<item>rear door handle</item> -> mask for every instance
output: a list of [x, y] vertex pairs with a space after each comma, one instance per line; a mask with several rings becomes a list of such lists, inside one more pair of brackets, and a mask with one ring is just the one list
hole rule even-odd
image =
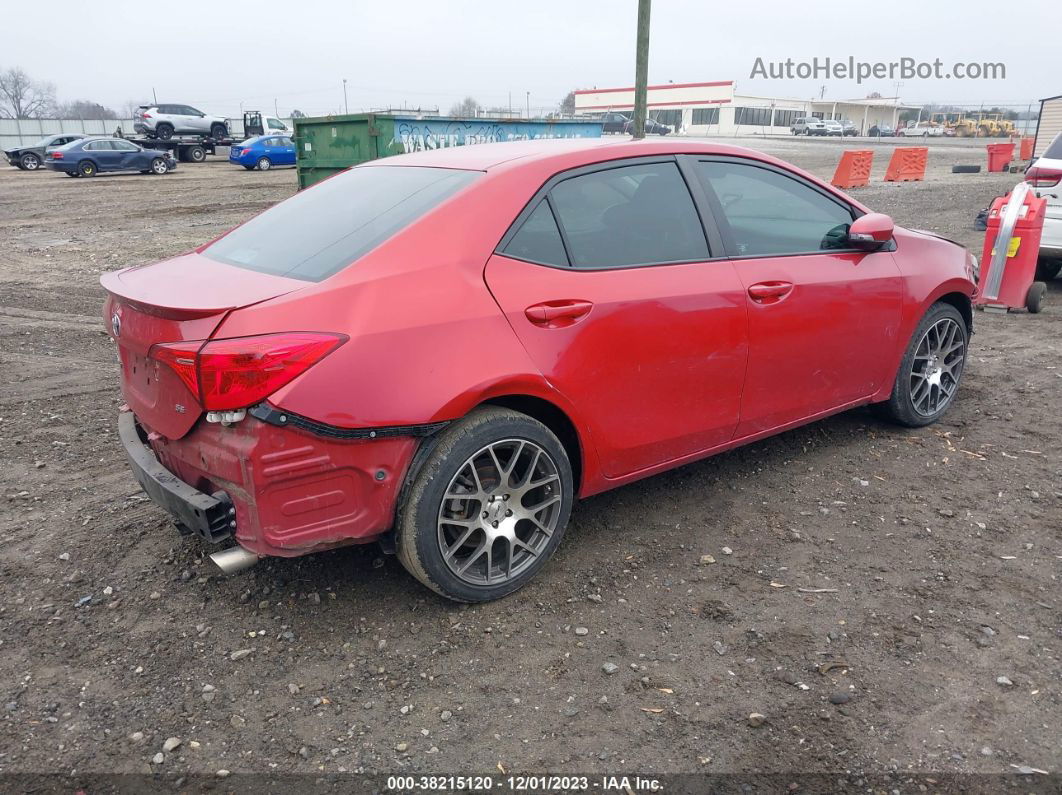
[[757, 303], [766, 304], [776, 303], [786, 297], [793, 289], [793, 284], [788, 282], [776, 281], [768, 281], [751, 285], [748, 289], [748, 293], [751, 299]]
[[539, 303], [525, 308], [525, 315], [532, 323], [542, 326], [562, 326], [567, 325], [587, 315], [592, 308], [592, 303], [584, 300], [558, 300]]

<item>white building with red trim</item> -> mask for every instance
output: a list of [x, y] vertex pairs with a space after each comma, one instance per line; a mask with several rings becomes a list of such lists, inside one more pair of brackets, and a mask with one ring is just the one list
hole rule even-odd
[[[648, 115], [683, 135], [726, 135], [785, 134], [795, 119], [805, 116], [851, 120], [863, 135], [875, 125], [887, 124], [895, 128], [899, 112], [918, 107], [901, 104], [896, 97], [837, 101], [755, 96], [736, 94], [733, 81], [671, 83], [647, 87]], [[583, 89], [574, 92], [576, 114], [598, 116], [613, 111], [630, 116], [634, 106], [634, 87]]]

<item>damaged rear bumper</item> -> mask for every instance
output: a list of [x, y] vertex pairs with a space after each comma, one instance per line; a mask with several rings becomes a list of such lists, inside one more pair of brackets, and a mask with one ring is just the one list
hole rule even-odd
[[179, 525], [214, 541], [225, 537], [223, 523], [241, 546], [260, 555], [296, 556], [337, 546], [374, 540], [392, 528], [401, 485], [426, 428], [337, 429], [259, 406], [243, 420], [226, 426], [201, 420], [179, 440], [148, 433], [131, 411], [120, 414], [120, 433], [135, 476], [150, 497], [173, 516]]
[[182, 531], [197, 533], [210, 542], [216, 542], [229, 538], [236, 526], [236, 510], [224, 490], [209, 494], [198, 490], [179, 479], [160, 463], [144, 438], [132, 412], [126, 411], [119, 415], [119, 434], [133, 474], [143, 489], [153, 501], [168, 512]]

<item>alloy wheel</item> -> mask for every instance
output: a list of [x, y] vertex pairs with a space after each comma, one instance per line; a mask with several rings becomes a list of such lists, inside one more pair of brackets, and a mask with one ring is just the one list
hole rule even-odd
[[910, 377], [910, 394], [912, 405], [918, 414], [926, 417], [938, 414], [954, 399], [965, 361], [966, 342], [964, 333], [955, 319], [947, 317], [936, 322], [926, 331], [915, 350]]
[[438, 514], [438, 544], [443, 560], [452, 573], [465, 582], [476, 586], [496, 586], [517, 578], [542, 555], [556, 530], [562, 512], [563, 488], [557, 465], [547, 451], [537, 444], [525, 439], [506, 439], [488, 444], [465, 460], [449, 483]]

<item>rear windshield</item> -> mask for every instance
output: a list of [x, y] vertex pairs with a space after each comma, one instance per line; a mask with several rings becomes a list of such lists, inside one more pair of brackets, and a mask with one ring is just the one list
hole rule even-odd
[[1043, 157], [1051, 159], [1062, 159], [1062, 133], [1059, 133], [1044, 152]]
[[313, 281], [323, 280], [353, 262], [472, 182], [482, 172], [424, 167], [364, 166], [341, 173], [265, 211], [203, 250], [202, 254], [213, 260], [259, 272]]

